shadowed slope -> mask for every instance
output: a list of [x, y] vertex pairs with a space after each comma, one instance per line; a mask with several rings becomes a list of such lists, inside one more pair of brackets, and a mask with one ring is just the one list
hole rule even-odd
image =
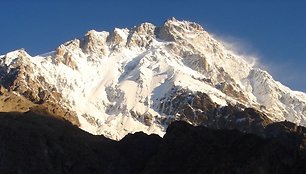
[[305, 159], [305, 128], [299, 127], [287, 122], [270, 124], [265, 130], [265, 139], [254, 135], [242, 133], [236, 130], [214, 130], [200, 126], [194, 127], [184, 122], [176, 122], [170, 125], [163, 139], [155, 135], [147, 135], [143, 133], [129, 134], [119, 142], [108, 139], [102, 136], [94, 136], [80, 129], [66, 121], [30, 112], [25, 113], [0, 113], [0, 173], [107, 173], [132, 173], [213, 173], [286, 173], [294, 171], [296, 173], [305, 171], [304, 163]]

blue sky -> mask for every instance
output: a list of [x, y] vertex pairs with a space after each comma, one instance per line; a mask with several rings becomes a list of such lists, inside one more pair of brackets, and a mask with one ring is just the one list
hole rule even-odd
[[306, 91], [306, 1], [298, 0], [294, 2], [289, 0], [261, 0], [245, 2], [247, 0], [212, 0], [208, 1], [202, 0], [189, 0], [185, 1], [179, 0], [138, 0], [123, 1], [115, 0], [110, 1], [94, 0], [55, 0], [51, 1], [35, 0], [1, 0], [0, 5], [0, 54], [20, 48], [25, 48], [27, 52], [33, 55], [47, 52], [53, 50], [60, 44], [71, 39], [82, 37], [87, 30], [94, 29], [100, 31], [104, 30], [109, 31], [116, 27], [125, 27], [130, 28], [143, 22], [150, 22], [156, 25], [160, 25], [167, 19], [173, 16], [179, 19], [194, 21], [201, 24], [207, 31], [228, 42], [231, 42], [240, 53], [258, 57], [261, 65], [273, 75], [275, 79], [295, 90]]

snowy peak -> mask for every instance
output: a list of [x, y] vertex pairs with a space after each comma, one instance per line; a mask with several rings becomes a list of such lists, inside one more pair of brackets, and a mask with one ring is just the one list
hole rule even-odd
[[191, 33], [195, 34], [198, 32], [204, 32], [204, 29], [198, 24], [192, 22], [184, 21], [179, 21], [174, 18], [170, 18], [172, 19], [168, 19], [164, 24], [159, 30], [158, 34], [158, 38], [159, 38], [166, 41], [171, 41], [182, 40], [183, 38], [182, 36], [185, 34]]
[[28, 53], [23, 49], [18, 49], [20, 50], [16, 50], [8, 53], [2, 57], [0, 61], [1, 64], [6, 64], [4, 65], [8, 66], [13, 64], [20, 59], [27, 58], [25, 57], [29, 57]]
[[149, 23], [145, 23], [138, 26], [131, 30], [130, 34], [129, 34], [127, 42], [127, 46], [130, 48], [136, 47], [141, 48], [149, 48], [154, 40], [156, 39], [155, 32], [155, 26]]
[[[58, 108], [56, 113], [73, 121], [83, 129], [95, 134], [102, 134], [113, 139], [120, 139], [128, 133], [139, 131], [163, 135], [166, 127], [171, 121], [186, 119], [193, 124], [198, 125], [205, 120], [209, 112], [205, 107], [208, 102], [216, 113], [225, 106], [234, 106], [242, 110], [250, 107], [267, 116], [274, 121], [287, 120], [306, 126], [306, 98], [304, 93], [292, 91], [273, 79], [271, 75], [247, 62], [245, 57], [240, 56], [225, 48], [222, 42], [215, 39], [198, 24], [186, 21], [180, 21], [173, 18], [168, 20], [161, 26], [156, 26], [150, 23], [144, 23], [130, 29], [122, 29], [116, 28], [110, 32], [104, 31], [100, 32], [93, 30], [87, 32], [83, 38], [69, 41], [59, 46], [55, 51], [37, 56], [32, 57], [22, 50], [18, 50], [1, 57], [1, 84], [7, 89], [27, 98], [37, 105], [48, 103], [49, 111], [54, 107]], [[210, 125], [216, 124], [213, 113], [208, 120]], [[227, 115], [221, 114], [221, 118]]]

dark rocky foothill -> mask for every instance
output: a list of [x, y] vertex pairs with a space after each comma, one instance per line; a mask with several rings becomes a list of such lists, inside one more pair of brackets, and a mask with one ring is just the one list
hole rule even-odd
[[129, 134], [120, 141], [114, 141], [101, 136], [95, 136], [83, 131], [69, 122], [61, 119], [30, 112], [24, 113], [0, 113], [0, 173], [16, 173], [20, 174], [47, 173], [72, 173], [100, 173], [115, 174], [120, 173], [124, 174], [177, 173], [236, 173], [302, 173], [306, 173], [305, 161], [306, 129], [288, 122], [272, 123], [265, 127], [261, 133], [262, 137], [252, 134], [247, 134], [237, 130], [216, 130], [202, 126], [194, 127], [185, 122], [173, 122], [168, 128], [164, 138], [154, 135], [148, 135], [141, 133]]

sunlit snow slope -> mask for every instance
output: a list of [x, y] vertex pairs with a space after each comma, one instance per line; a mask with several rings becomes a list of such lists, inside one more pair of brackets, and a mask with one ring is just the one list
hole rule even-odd
[[[185, 90], [192, 94], [198, 91], [206, 94], [221, 107], [229, 104], [255, 108], [266, 114], [274, 121], [287, 120], [306, 126], [306, 95], [301, 92], [292, 91], [272, 78], [267, 72], [255, 67], [246, 61], [247, 59], [225, 49], [222, 43], [217, 41], [198, 24], [185, 21], [179, 21], [173, 18], [167, 21], [160, 28], [149, 23], [144, 23], [131, 29], [115, 29], [111, 32], [104, 32], [90, 31], [81, 39], [76, 39], [61, 45], [53, 52], [32, 57], [22, 50], [15, 51], [1, 57], [1, 66], [6, 68], [1, 72], [7, 76], [15, 72], [16, 67], [26, 69], [23, 76], [18, 75], [20, 81], [29, 84], [29, 79], [40, 84], [39, 89], [48, 93], [50, 89], [62, 95], [52, 95], [62, 105], [76, 112], [81, 125], [81, 128], [94, 134], [102, 134], [113, 139], [120, 139], [128, 133], [143, 131], [147, 133], [156, 133], [162, 136], [167, 125], [167, 119], [172, 115], [167, 115], [163, 107], [163, 101], [174, 99], [166, 96], [175, 96], [175, 90]], [[4, 83], [3, 76], [0, 82]], [[30, 89], [30, 85], [25, 85]]]

